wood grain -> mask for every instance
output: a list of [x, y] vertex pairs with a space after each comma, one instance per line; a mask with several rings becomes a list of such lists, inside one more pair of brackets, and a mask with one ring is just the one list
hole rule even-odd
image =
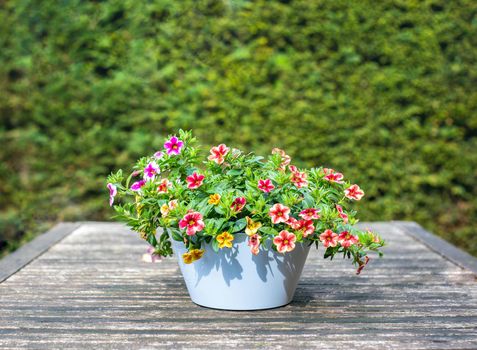
[[387, 349], [477, 349], [477, 282], [474, 274], [450, 261], [407, 234], [400, 225], [389, 223], [362, 224], [378, 231], [388, 242], [383, 259], [374, 258], [360, 277], [349, 263], [340, 259], [332, 262], [321, 259], [322, 252], [311, 251], [294, 300], [290, 305], [279, 309], [251, 312], [218, 311], [199, 307], [190, 301], [174, 257], [155, 264], [141, 262], [141, 256], [147, 247], [136, 234], [116, 223], [86, 223], [0, 284], [0, 348], [76, 349], [105, 348], [117, 349], [184, 348], [205, 349], [250, 348]]

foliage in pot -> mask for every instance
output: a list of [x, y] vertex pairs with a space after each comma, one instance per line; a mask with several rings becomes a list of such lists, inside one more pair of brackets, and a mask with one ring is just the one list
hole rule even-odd
[[[204, 244], [210, 244], [215, 252], [232, 247], [235, 234], [245, 232], [248, 236], [248, 245], [252, 254], [257, 254], [262, 249], [272, 249], [284, 254], [293, 250], [298, 242], [325, 246], [324, 256], [331, 259], [338, 254], [351, 259], [360, 272], [369, 260], [367, 253], [373, 251], [379, 252], [384, 242], [375, 232], [357, 230], [353, 225], [357, 222], [356, 211], [346, 209], [349, 202], [359, 200], [365, 195], [358, 185], [346, 181], [341, 173], [328, 168], [299, 169], [291, 164], [291, 159], [283, 150], [273, 149], [267, 160], [252, 153], [246, 154], [222, 144], [212, 148], [206, 161], [202, 161], [200, 149], [191, 132], [179, 130], [178, 136], [170, 136], [164, 144], [164, 150], [138, 160], [132, 173], [126, 178], [121, 170], [107, 178], [111, 206], [117, 197], [124, 197], [122, 204], [114, 205], [118, 218], [124, 221], [153, 247], [155, 256], [172, 256], [171, 239], [184, 243], [187, 250], [182, 257], [184, 263], [189, 264], [201, 258], [204, 252]], [[157, 237], [156, 232], [160, 226], [164, 231]]]

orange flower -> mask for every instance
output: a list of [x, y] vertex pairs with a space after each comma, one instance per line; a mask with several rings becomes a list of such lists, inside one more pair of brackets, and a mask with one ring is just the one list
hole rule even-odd
[[218, 205], [220, 202], [221, 197], [220, 194], [216, 193], [209, 196], [209, 198], [208, 203], [214, 205]]
[[221, 249], [225, 247], [230, 248], [232, 248], [232, 241], [234, 240], [234, 236], [228, 232], [226, 231], [217, 236], [216, 239], [218, 243], [219, 248], [221, 248]]

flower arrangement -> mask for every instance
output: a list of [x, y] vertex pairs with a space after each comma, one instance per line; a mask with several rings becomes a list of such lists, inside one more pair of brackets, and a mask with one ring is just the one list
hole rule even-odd
[[[267, 160], [252, 153], [246, 154], [237, 149], [231, 149], [224, 144], [212, 147], [206, 161], [202, 161], [197, 143], [191, 132], [179, 130], [178, 136], [170, 136], [164, 144], [164, 150], [138, 160], [132, 173], [126, 178], [121, 170], [108, 176], [109, 202], [111, 207], [118, 197], [124, 197], [122, 204], [114, 205], [117, 217], [125, 222], [153, 247], [155, 256], [172, 256], [171, 239], [183, 242], [188, 250], [181, 258], [188, 264], [202, 258], [205, 244], [210, 244], [214, 251], [232, 248], [235, 235], [243, 231], [247, 236], [251, 254], [258, 254], [261, 249], [273, 249], [283, 254], [293, 251], [297, 243], [323, 245], [325, 258], [332, 258], [338, 254], [351, 259], [360, 272], [369, 260], [367, 252], [378, 251], [385, 243], [378, 235], [370, 231], [361, 231], [352, 226], [358, 221], [355, 217], [356, 212], [347, 208], [348, 202], [361, 200], [364, 194], [360, 187], [345, 180], [343, 174], [329, 168], [299, 169], [291, 163], [291, 158], [282, 149], [274, 148]], [[162, 234], [157, 234], [159, 227], [163, 228]]]

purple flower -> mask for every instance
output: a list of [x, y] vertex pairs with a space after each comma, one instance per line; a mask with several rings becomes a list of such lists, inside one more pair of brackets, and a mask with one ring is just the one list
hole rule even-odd
[[174, 136], [164, 143], [164, 147], [167, 151], [167, 154], [170, 155], [172, 154], [179, 155], [184, 144], [183, 141], [179, 140], [176, 136]]
[[147, 180], [139, 180], [141, 181], [134, 182], [131, 187], [130, 189], [133, 191], [138, 191], [145, 185], [146, 181]]
[[155, 162], [151, 162], [145, 167], [144, 172], [144, 178], [147, 179], [153, 179], [155, 176], [159, 171], [160, 170], [158, 166]]
[[109, 190], [109, 202], [110, 206], [112, 206], [114, 202], [114, 197], [116, 196], [117, 192], [117, 187], [113, 184], [108, 182], [107, 187]]
[[158, 151], [154, 153], [154, 157], [157, 159], [161, 159], [163, 156], [164, 155], [162, 151]]

